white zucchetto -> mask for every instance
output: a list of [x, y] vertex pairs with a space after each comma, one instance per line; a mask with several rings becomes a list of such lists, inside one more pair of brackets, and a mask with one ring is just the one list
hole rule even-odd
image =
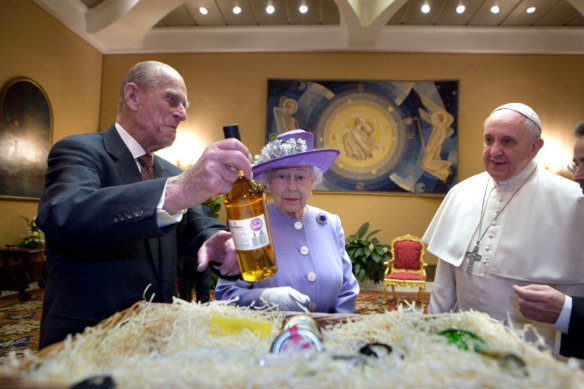
[[491, 116], [495, 112], [504, 109], [509, 109], [517, 112], [523, 115], [536, 124], [541, 131], [542, 127], [540, 119], [536, 112], [533, 109], [526, 105], [521, 103], [510, 103], [497, 107], [491, 112]]

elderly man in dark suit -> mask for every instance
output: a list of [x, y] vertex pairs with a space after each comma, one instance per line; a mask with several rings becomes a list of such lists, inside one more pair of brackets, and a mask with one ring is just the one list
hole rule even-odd
[[[528, 318], [542, 322], [553, 323], [555, 328], [562, 332], [560, 354], [567, 357], [584, 358], [584, 296], [568, 296], [547, 285], [528, 285], [523, 287], [515, 286], [513, 287], [518, 297], [519, 308], [522, 314]], [[579, 183], [584, 195], [584, 121], [580, 121], [577, 126], [575, 132], [577, 139], [573, 154], [573, 163], [568, 167], [575, 181]]]
[[251, 157], [246, 147], [236, 139], [226, 139], [208, 146], [195, 165], [184, 172], [152, 152], [173, 144], [179, 123], [186, 119], [187, 89], [184, 80], [174, 68], [159, 62], [147, 61], [136, 64], [127, 74], [121, 86], [117, 121], [104, 132], [69, 136], [56, 143], [49, 154], [45, 190], [39, 204], [37, 223], [46, 235], [48, 275], [41, 322], [40, 348], [62, 340], [69, 334], [78, 333], [142, 299], [158, 302], [170, 302], [175, 294], [177, 261], [182, 255], [199, 256], [198, 270], [204, 270], [211, 259], [220, 263], [221, 274], [232, 275], [239, 273], [234, 247], [225, 226], [205, 214], [200, 204], [210, 197], [229, 191], [238, 174], [234, 167], [251, 177]]

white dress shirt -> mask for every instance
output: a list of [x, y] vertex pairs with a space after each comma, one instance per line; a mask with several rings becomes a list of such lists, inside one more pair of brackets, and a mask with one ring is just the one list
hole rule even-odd
[[[158, 227], [163, 227], [180, 222], [180, 221], [186, 210], [182, 210], [174, 214], [170, 214], [163, 209], [166, 190], [166, 183], [164, 189], [157, 205], [157, 221]], [[140, 173], [142, 168], [138, 158], [146, 153], [142, 146], [126, 131], [123, 128], [120, 124], [116, 122], [115, 126], [120, 136], [134, 158]]]

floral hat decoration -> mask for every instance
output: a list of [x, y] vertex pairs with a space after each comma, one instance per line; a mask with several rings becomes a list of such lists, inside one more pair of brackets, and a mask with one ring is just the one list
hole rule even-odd
[[339, 149], [330, 148], [314, 149], [314, 135], [310, 132], [299, 129], [280, 133], [275, 140], [269, 142], [262, 148], [261, 153], [254, 157], [253, 173], [256, 177], [261, 173], [269, 170], [282, 168], [302, 166], [315, 166], [323, 173], [331, 167], [337, 157], [340, 153]]

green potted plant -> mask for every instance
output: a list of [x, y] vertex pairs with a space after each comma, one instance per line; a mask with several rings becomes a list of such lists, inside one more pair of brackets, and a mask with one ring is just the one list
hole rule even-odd
[[378, 239], [373, 236], [382, 230], [375, 230], [368, 233], [370, 224], [366, 221], [358, 230], [355, 234], [347, 237], [345, 248], [351, 260], [353, 268], [353, 273], [359, 282], [362, 283], [367, 279], [371, 279], [374, 283], [378, 283], [383, 280], [385, 271], [384, 262], [391, 258], [390, 245], [380, 243]]
[[221, 209], [221, 206], [223, 202], [223, 195], [220, 194], [213, 197], [205, 201], [203, 204], [209, 208], [211, 213], [210, 216], [215, 218], [219, 218], [219, 213]]

